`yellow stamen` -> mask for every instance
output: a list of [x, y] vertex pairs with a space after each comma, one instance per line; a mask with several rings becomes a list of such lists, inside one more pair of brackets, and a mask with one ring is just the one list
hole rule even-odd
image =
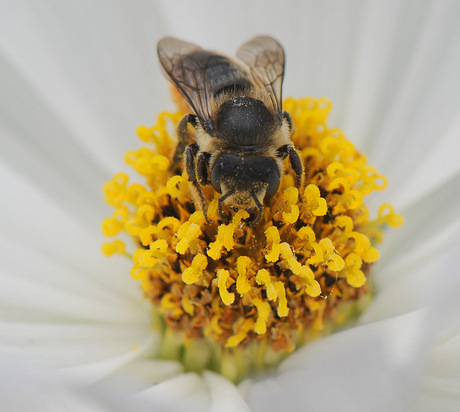
[[270, 300], [275, 300], [277, 296], [275, 289], [274, 284], [273, 284], [268, 271], [264, 269], [262, 269], [257, 272], [257, 274], [255, 278], [257, 283], [264, 286], [267, 294], [267, 298]]
[[318, 187], [314, 184], [309, 184], [304, 191], [303, 198], [307, 205], [307, 209], [315, 216], [324, 216], [327, 212], [327, 204], [325, 199], [320, 196], [320, 192]]
[[334, 271], [338, 271], [342, 270], [345, 264], [343, 260], [340, 256], [335, 250], [332, 241], [328, 238], [324, 238], [318, 243], [322, 250], [324, 258], [324, 262], [330, 269]]
[[237, 269], [238, 275], [237, 279], [236, 286], [237, 291], [241, 296], [249, 292], [251, 286], [248, 277], [249, 266], [251, 263], [251, 259], [246, 256], [240, 256], [237, 260]]
[[286, 293], [283, 282], [278, 281], [274, 283], [274, 288], [277, 296], [279, 300], [278, 310], [277, 311], [278, 316], [282, 317], [286, 317], [289, 313], [289, 309], [287, 305]]
[[218, 285], [220, 295], [224, 304], [228, 306], [229, 305], [230, 305], [234, 302], [235, 298], [235, 294], [233, 293], [229, 293], [227, 289], [229, 284], [233, 283], [229, 273], [227, 270], [223, 269], [219, 269], [217, 273]]
[[265, 230], [266, 240], [267, 238], [267, 243], [271, 243], [271, 247], [268, 253], [265, 254], [265, 258], [267, 262], [276, 262], [278, 259], [281, 252], [280, 243], [280, 237], [278, 229], [273, 226], [271, 226]]
[[285, 189], [283, 193], [283, 200], [287, 203], [282, 213], [283, 221], [287, 224], [292, 224], [296, 222], [299, 216], [299, 209], [297, 205], [298, 197], [298, 192], [297, 188], [293, 187], [288, 187], [290, 188]]
[[345, 262], [345, 269], [342, 271], [341, 276], [346, 276], [347, 282], [352, 286], [357, 288], [362, 286], [366, 281], [365, 274], [361, 271], [362, 261], [361, 257], [355, 253], [351, 253], [346, 257]]
[[240, 328], [240, 331], [236, 334], [230, 337], [227, 341], [225, 345], [225, 346], [230, 348], [238, 346], [247, 336], [249, 331], [254, 328], [254, 320], [250, 318], [249, 319], [245, 319]]
[[202, 254], [197, 254], [194, 258], [190, 267], [184, 270], [182, 274], [182, 280], [187, 284], [191, 284], [196, 283], [203, 274], [203, 271], [207, 268], [208, 262], [206, 256]]
[[103, 253], [107, 256], [111, 256], [116, 253], [120, 254], [124, 254], [126, 249], [125, 244], [123, 241], [119, 240], [115, 240], [115, 241], [109, 243], [109, 242], [103, 244]]
[[152, 267], [164, 258], [165, 258], [168, 252], [168, 245], [166, 241], [162, 239], [158, 239], [150, 245], [149, 249], [141, 252], [137, 257], [139, 265], [146, 268]]
[[271, 311], [268, 303], [257, 298], [254, 298], [253, 301], [254, 304], [257, 309], [258, 315], [257, 319], [254, 325], [254, 330], [257, 334], [261, 335], [266, 333], [266, 328], [269, 315]]

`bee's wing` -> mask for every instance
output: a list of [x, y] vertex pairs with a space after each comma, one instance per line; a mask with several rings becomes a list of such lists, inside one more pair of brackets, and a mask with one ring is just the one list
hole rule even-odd
[[195, 45], [181, 40], [169, 37], [164, 37], [158, 44], [157, 50], [160, 62], [165, 72], [170, 79], [198, 117], [203, 126], [209, 124], [211, 118], [210, 107], [210, 102], [212, 94], [211, 85], [207, 78], [206, 69], [209, 56], [210, 53]]
[[249, 66], [252, 75], [257, 85], [261, 88], [267, 91], [272, 101], [274, 108], [280, 115], [282, 112], [282, 87], [285, 63], [284, 51], [281, 45], [274, 39], [268, 36], [258, 36], [243, 44], [237, 52], [237, 57]]

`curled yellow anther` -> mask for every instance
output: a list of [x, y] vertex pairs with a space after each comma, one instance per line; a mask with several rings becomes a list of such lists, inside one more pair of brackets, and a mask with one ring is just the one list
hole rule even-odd
[[137, 209], [136, 216], [144, 221], [149, 224], [151, 223], [155, 215], [155, 211], [153, 207], [150, 205], [145, 204], [141, 206]]
[[185, 312], [186, 313], [192, 316], [193, 316], [195, 308], [188, 297], [189, 296], [184, 296], [182, 299], [182, 307]]
[[254, 321], [252, 318], [248, 318], [243, 321], [243, 322], [239, 329], [238, 333], [237, 333], [229, 338], [228, 339], [225, 345], [227, 347], [235, 347], [239, 345], [247, 336], [248, 332], [252, 329], [253, 329]]
[[346, 233], [352, 232], [353, 228], [353, 221], [351, 217], [344, 215], [339, 215], [334, 221], [334, 226], [342, 230]]
[[327, 174], [330, 178], [334, 178], [342, 173], [339, 172], [343, 172], [344, 168], [343, 164], [339, 162], [333, 162], [328, 165], [326, 170]]
[[220, 297], [215, 296], [212, 301], [211, 305], [212, 307], [212, 311], [213, 315], [212, 315], [210, 327], [208, 330], [208, 335], [210, 330], [218, 335], [222, 334], [224, 332], [222, 328], [220, 327], [219, 322], [222, 317], [223, 310], [222, 309], [220, 305], [221, 299], [218, 298]]
[[314, 277], [314, 274], [309, 267], [305, 266], [302, 266], [299, 275], [305, 284], [306, 289], [305, 290], [305, 291], [309, 296], [316, 297], [321, 293], [321, 287]]
[[300, 273], [301, 269], [301, 265], [296, 258], [293, 253], [291, 247], [287, 242], [284, 242], [280, 244], [280, 246], [281, 256], [287, 264], [289, 268], [293, 273], [298, 275]]
[[126, 188], [129, 180], [128, 176], [124, 173], [117, 173], [111, 181], [106, 183], [103, 188], [105, 196], [106, 201], [111, 205], [117, 208], [123, 200], [124, 202], [126, 192]]
[[293, 187], [289, 187], [284, 190], [282, 197], [286, 204], [282, 212], [283, 220], [287, 224], [291, 224], [295, 223], [298, 219], [299, 215], [299, 208], [297, 205], [299, 193], [297, 188]]
[[191, 247], [202, 234], [201, 226], [205, 223], [205, 219], [203, 213], [199, 211], [192, 214], [187, 221], [182, 224], [179, 228], [177, 232], [177, 237], [179, 241], [176, 246], [176, 252], [183, 254]]
[[249, 217], [249, 213], [245, 210], [243, 209], [239, 209], [234, 215], [232, 219], [232, 224], [236, 225], [236, 226], [240, 224], [242, 220], [247, 218]]
[[125, 244], [123, 241], [119, 240], [114, 240], [116, 241], [104, 243], [102, 248], [103, 252], [106, 256], [111, 256], [117, 253], [120, 254], [124, 254], [126, 249]]
[[135, 264], [130, 271], [130, 273], [131, 277], [135, 280], [144, 280], [148, 278], [149, 272], [147, 269], [143, 268], [142, 269], [139, 265]]
[[153, 140], [153, 134], [151, 130], [145, 126], [139, 126], [136, 131], [138, 136], [142, 141], [147, 142]]
[[321, 197], [319, 189], [315, 184], [309, 184], [304, 191], [303, 198], [309, 211], [315, 216], [324, 216], [327, 212], [327, 204], [325, 199]]
[[181, 225], [181, 224], [179, 220], [177, 218], [173, 217], [166, 217], [159, 221], [157, 226], [159, 230], [162, 230], [167, 227], [170, 227], [173, 232], [177, 232]]
[[365, 262], [370, 263], [377, 261], [379, 256], [377, 249], [373, 248], [368, 237], [361, 233], [352, 231], [354, 232], [349, 233], [348, 238], [354, 239], [355, 243], [354, 252], [358, 254]]
[[303, 226], [305, 227], [300, 228], [297, 234], [300, 239], [303, 239], [308, 241], [309, 242], [315, 242], [316, 238], [316, 236], [312, 228], [308, 226]]
[[315, 242], [310, 244], [313, 249], [314, 253], [314, 254], [310, 256], [307, 260], [307, 263], [311, 265], [316, 265], [321, 263], [324, 262], [324, 255], [322, 247], [317, 243]]
[[153, 236], [158, 234], [159, 231], [157, 226], [148, 226], [140, 231], [139, 236], [141, 242], [143, 246], [149, 246], [153, 241]]
[[228, 251], [232, 250], [235, 244], [234, 237], [234, 233], [240, 223], [242, 219], [249, 217], [249, 213], [244, 210], [239, 210], [234, 216], [232, 222], [228, 225], [223, 224], [218, 227], [218, 231], [215, 242], [210, 243], [209, 248], [207, 251], [208, 256], [215, 260], [220, 259], [224, 247]]
[[345, 264], [343, 260], [339, 254], [335, 250], [334, 246], [332, 242], [329, 238], [325, 238], [320, 240], [319, 245], [323, 252], [324, 258], [324, 262], [330, 269], [334, 271], [338, 271], [342, 270]]
[[205, 224], [206, 220], [204, 215], [202, 211], [196, 211], [189, 217], [188, 221], [192, 223], [194, 223], [201, 227], [202, 226]]
[[253, 298], [253, 304], [257, 307], [258, 316], [256, 321], [254, 325], [254, 330], [258, 335], [266, 333], [266, 328], [269, 315], [271, 311], [269, 303], [257, 298]]
[[185, 178], [179, 175], [173, 175], [168, 181], [166, 185], [166, 189], [168, 194], [172, 197], [174, 198], [178, 198], [183, 190], [184, 190], [183, 187], [187, 185], [187, 182]]
[[174, 296], [170, 293], [166, 293], [161, 300], [161, 304], [163, 308], [167, 309], [171, 309], [175, 308], [176, 304], [175, 306]]
[[257, 273], [255, 279], [258, 284], [264, 286], [266, 290], [268, 300], [275, 300], [277, 296], [274, 285], [272, 282], [269, 272], [265, 269], [260, 269]]
[[361, 206], [363, 202], [363, 197], [361, 193], [357, 190], [348, 190], [342, 195], [342, 199], [341, 201], [342, 203], [347, 209], [354, 210]]
[[265, 259], [269, 262], [275, 262], [278, 260], [281, 249], [280, 248], [280, 237], [278, 229], [273, 226], [269, 226], [265, 231], [265, 236], [269, 245], [271, 242], [271, 247], [265, 255]]
[[289, 313], [289, 309], [287, 305], [286, 293], [283, 282], [279, 281], [278, 281], [274, 283], [274, 288], [279, 301], [278, 306], [277, 312], [278, 316], [282, 317], [286, 317]]
[[183, 254], [188, 250], [194, 240], [195, 241], [202, 233], [200, 226], [194, 223], [186, 222], [180, 228], [184, 227], [184, 230], [178, 230], [178, 236], [180, 239], [175, 248], [176, 252]]
[[321, 288], [319, 284], [315, 279], [313, 273], [309, 267], [304, 265], [301, 265], [295, 257], [289, 244], [284, 241], [281, 245], [281, 255], [283, 259], [287, 264], [289, 268], [294, 274], [299, 276], [306, 285], [306, 293], [311, 296], [316, 297], [321, 293]]
[[122, 231], [124, 227], [124, 223], [118, 219], [111, 217], [113, 218], [107, 218], [103, 220], [102, 224], [102, 228], [104, 235], [109, 237], [117, 235], [120, 231]]
[[134, 256], [138, 259], [138, 264], [143, 267], [153, 267], [157, 263], [162, 260], [167, 256], [168, 252], [168, 246], [167, 242], [163, 239], [158, 239], [150, 244], [149, 249], [144, 251], [144, 249]]
[[138, 184], [132, 184], [127, 188], [126, 195], [126, 201], [134, 205], [142, 206], [144, 204], [141, 202], [139, 202], [139, 199], [142, 199], [143, 194], [147, 191], [146, 190], [142, 185]]
[[208, 262], [206, 256], [202, 254], [197, 254], [194, 258], [191, 264], [191, 266], [185, 269], [182, 274], [182, 280], [187, 284], [191, 284], [196, 283], [203, 274], [203, 271], [207, 268]]
[[230, 277], [230, 275], [228, 271], [224, 269], [219, 269], [217, 272], [218, 286], [220, 295], [222, 300], [225, 305], [230, 305], [234, 302], [235, 298], [235, 294], [228, 292], [227, 288], [229, 283], [230, 284], [234, 282]]
[[208, 207], [207, 215], [210, 220], [214, 221], [218, 219], [219, 218], [218, 209], [218, 197], [217, 197], [211, 201]]
[[394, 227], [398, 227], [402, 225], [403, 221], [403, 220], [402, 216], [396, 213], [395, 213], [393, 208], [390, 204], [386, 203], [384, 203], [379, 207], [378, 214], [379, 218], [384, 220], [388, 225]]
[[239, 256], [237, 260], [237, 269], [238, 275], [237, 279], [236, 286], [237, 291], [241, 296], [246, 293], [250, 291], [250, 284], [248, 278], [248, 268], [251, 263], [251, 259], [246, 256]]
[[332, 180], [327, 187], [327, 190], [332, 192], [332, 191], [340, 189], [344, 190], [345, 192], [350, 190], [350, 184], [346, 178], [342, 177], [339, 177]]
[[358, 254], [354, 253], [350, 253], [345, 259], [345, 268], [340, 274], [341, 277], [345, 276], [348, 284], [356, 288], [363, 286], [366, 281], [366, 278], [364, 274], [361, 269], [362, 263], [362, 259]]

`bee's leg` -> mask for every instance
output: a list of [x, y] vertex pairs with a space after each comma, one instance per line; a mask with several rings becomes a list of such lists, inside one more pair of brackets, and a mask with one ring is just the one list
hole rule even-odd
[[258, 199], [254, 192], [251, 192], [251, 195], [257, 207], [257, 214], [255, 218], [251, 221], [250, 221], [248, 225], [252, 228], [256, 226], [260, 221], [262, 217], [263, 213], [263, 206]]
[[198, 118], [192, 114], [188, 114], [183, 116], [179, 123], [177, 127], [178, 142], [171, 164], [170, 169], [172, 170], [176, 169], [183, 158], [186, 148], [190, 143], [191, 137], [188, 128], [188, 124], [191, 124], [195, 129], [198, 124]]
[[233, 195], [235, 191], [233, 190], [231, 190], [224, 195], [219, 198], [218, 203], [218, 212], [220, 216], [225, 223], [229, 223], [230, 221], [230, 216], [225, 215], [223, 211], [223, 202], [232, 195]]
[[198, 155], [196, 165], [196, 170], [198, 181], [201, 185], [205, 186], [206, 185], [211, 184], [211, 181], [209, 179], [209, 163], [211, 155], [206, 152], [202, 152]]
[[295, 149], [292, 145], [284, 145], [278, 149], [278, 156], [284, 160], [289, 155], [290, 164], [296, 175], [296, 186], [299, 190], [302, 185], [303, 181], [303, 175], [304, 173], [303, 168], [302, 161], [299, 155]]
[[199, 150], [199, 146], [195, 143], [187, 146], [185, 150], [186, 163], [186, 167], [187, 173], [189, 177], [189, 181], [193, 183], [195, 203], [198, 203], [198, 207], [200, 208], [203, 213], [205, 217], [207, 222], [209, 223], [207, 216], [207, 207], [205, 199], [199, 183], [197, 179], [196, 166], [196, 162], [197, 154]]

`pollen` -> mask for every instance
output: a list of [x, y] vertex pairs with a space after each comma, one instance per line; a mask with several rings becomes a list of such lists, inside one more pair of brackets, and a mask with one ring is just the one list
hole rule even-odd
[[[164, 339], [158, 357], [181, 360], [186, 370], [214, 369], [237, 382], [257, 370], [273, 366], [301, 345], [340, 327], [357, 316], [374, 293], [371, 272], [379, 257], [377, 246], [383, 240], [385, 228], [400, 226], [404, 221], [388, 202], [371, 211], [366, 205], [367, 196], [386, 188], [388, 182], [338, 129], [326, 126], [331, 105], [326, 99], [285, 99], [282, 107], [291, 114], [294, 128], [291, 138], [301, 157], [305, 173], [303, 187], [295, 188], [294, 175], [287, 158], [278, 192], [265, 203], [262, 218], [254, 228], [246, 223], [254, 212], [250, 210], [226, 208], [228, 220], [223, 221], [218, 212], [219, 194], [209, 185], [202, 188], [208, 210], [206, 216], [195, 204], [193, 187], [184, 168], [172, 167], [177, 143], [175, 128], [184, 113], [161, 113], [153, 127], [140, 126], [136, 132], [144, 147], [127, 153], [125, 159], [134, 174], [118, 173], [104, 187], [105, 200], [113, 209], [111, 215], [102, 222], [102, 232], [110, 239], [101, 249], [106, 256], [120, 255], [132, 261], [130, 275], [152, 306], [155, 326]], [[199, 353], [190, 352], [200, 346]]]

